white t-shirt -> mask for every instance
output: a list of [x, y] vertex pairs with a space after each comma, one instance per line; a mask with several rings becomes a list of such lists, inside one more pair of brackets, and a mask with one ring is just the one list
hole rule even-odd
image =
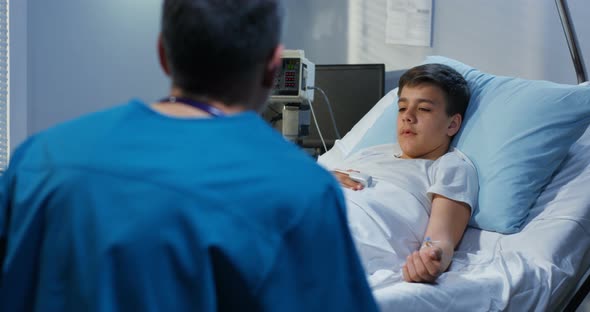
[[364, 149], [337, 163], [321, 164], [331, 170], [356, 170], [372, 176], [373, 181], [370, 186], [360, 191], [344, 189], [347, 206], [349, 225], [362, 261], [373, 287], [388, 281], [401, 279], [401, 267], [410, 253], [418, 249], [423, 241], [430, 213], [433, 194], [438, 194], [450, 199], [466, 203], [473, 208], [477, 200], [478, 186], [476, 169], [468, 158], [458, 150], [453, 148], [447, 153], [436, 160], [418, 159], [400, 159], [401, 151], [398, 144], [385, 144]]

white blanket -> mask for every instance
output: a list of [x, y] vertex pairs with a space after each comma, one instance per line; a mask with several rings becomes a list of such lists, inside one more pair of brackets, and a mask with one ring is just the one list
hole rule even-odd
[[368, 187], [359, 191], [344, 189], [344, 194], [347, 201], [348, 221], [361, 259], [368, 276], [369, 283], [374, 289], [402, 280], [401, 268], [407, 256], [420, 247], [428, 223], [431, 207], [431, 192], [443, 195], [449, 198], [464, 201], [471, 205], [477, 196], [477, 177], [473, 166], [459, 151], [454, 150], [435, 161], [423, 159], [408, 160], [397, 157], [401, 152], [398, 144], [385, 144], [363, 150], [341, 161], [324, 164], [331, 170], [357, 170], [373, 176], [373, 183]]
[[436, 284], [396, 283], [373, 290], [382, 311], [397, 311], [409, 309], [413, 311], [545, 311], [563, 309], [590, 265], [590, 144], [590, 129], [570, 150], [568, 158], [550, 183], [541, 194], [531, 212], [526, 225], [520, 233], [506, 235], [469, 228], [456, 253], [449, 271], [440, 276]]
[[[405, 258], [419, 247], [428, 221], [428, 207], [424, 205], [410, 193], [400, 188], [390, 186], [388, 195], [395, 199], [395, 205], [388, 205], [377, 199], [384, 197], [373, 193], [379, 193], [370, 188], [362, 191], [345, 190], [346, 194], [349, 225], [358, 251], [368, 276], [369, 283], [374, 288], [382, 285], [400, 280], [401, 276], [401, 266], [405, 262]], [[373, 194], [366, 196], [356, 196], [363, 192]], [[403, 207], [403, 209], [391, 209], [396, 207]]]
[[[436, 284], [407, 283], [402, 281], [390, 283], [382, 283], [380, 287], [374, 287], [374, 294], [382, 311], [401, 311], [405, 310], [420, 311], [542, 311], [562, 309], [574, 293], [575, 288], [590, 266], [590, 129], [571, 148], [567, 159], [537, 200], [522, 231], [516, 234], [506, 235], [469, 228], [456, 252], [449, 271], [440, 276]], [[338, 157], [325, 157], [325, 163], [339, 163]]]

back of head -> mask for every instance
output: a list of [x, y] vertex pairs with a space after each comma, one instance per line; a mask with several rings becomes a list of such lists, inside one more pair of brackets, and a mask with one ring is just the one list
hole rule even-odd
[[259, 73], [271, 57], [281, 39], [284, 10], [281, 0], [164, 0], [163, 6], [161, 35], [173, 84], [189, 95], [195, 95], [222, 101], [228, 105], [249, 100], [248, 95]]
[[398, 95], [400, 95], [402, 90], [405, 86], [411, 87], [426, 83], [435, 85], [442, 89], [446, 96], [447, 103], [446, 108], [446, 112], [449, 117], [459, 113], [463, 119], [469, 102], [470, 92], [466, 81], [462, 75], [449, 66], [441, 64], [424, 64], [412, 68], [405, 72], [400, 78], [398, 88]]

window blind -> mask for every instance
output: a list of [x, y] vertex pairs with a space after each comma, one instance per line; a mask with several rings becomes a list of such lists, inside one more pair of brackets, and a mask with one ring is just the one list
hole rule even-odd
[[9, 5], [8, 0], [0, 0], [0, 169], [3, 170], [7, 165], [9, 157], [9, 74], [9, 52], [8, 48], [9, 44]]

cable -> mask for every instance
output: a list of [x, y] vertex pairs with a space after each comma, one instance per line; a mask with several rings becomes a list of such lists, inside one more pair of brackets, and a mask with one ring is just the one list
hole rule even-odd
[[269, 105], [267, 105], [267, 108], [274, 112], [274, 113], [278, 115], [278, 114], [282, 114], [276, 110]]
[[327, 152], [328, 150], [320, 129], [315, 115], [311, 101], [308, 99], [306, 99], [310, 107], [311, 113], [315, 124], [318, 131], [319, 136], [324, 148], [324, 151]]
[[273, 125], [274, 126], [276, 122], [280, 121], [281, 119], [282, 121], [282, 113], [279, 113], [272, 118], [270, 120], [271, 125]]
[[329, 113], [331, 117], [332, 122], [337, 139], [341, 139], [341, 136], [338, 130], [333, 112], [331, 106], [330, 102], [327, 96], [324, 91], [320, 88], [315, 86], [309, 86], [306, 88], [320, 91], [320, 92], [323, 96], [327, 105]]

